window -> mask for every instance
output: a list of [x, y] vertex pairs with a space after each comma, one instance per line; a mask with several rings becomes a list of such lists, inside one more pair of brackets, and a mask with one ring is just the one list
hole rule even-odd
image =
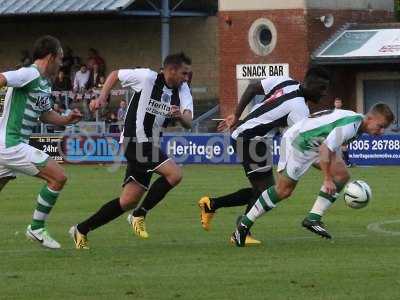
[[260, 56], [265, 56], [272, 52], [276, 45], [277, 39], [277, 32], [275, 27], [273, 23], [269, 20], [265, 18], [260, 18], [253, 22], [249, 30], [248, 39], [250, 47], [254, 53]]

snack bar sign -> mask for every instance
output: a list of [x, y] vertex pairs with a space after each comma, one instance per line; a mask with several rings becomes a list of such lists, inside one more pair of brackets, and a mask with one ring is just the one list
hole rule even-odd
[[236, 75], [237, 79], [260, 79], [275, 76], [289, 76], [289, 64], [242, 64], [240, 65], [236, 65]]

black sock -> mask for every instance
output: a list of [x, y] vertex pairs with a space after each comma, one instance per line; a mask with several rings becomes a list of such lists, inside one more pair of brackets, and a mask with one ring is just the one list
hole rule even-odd
[[140, 216], [146, 216], [147, 212], [157, 205], [174, 186], [171, 185], [164, 177], [160, 177], [152, 184], [146, 196], [140, 206], [133, 211], [133, 216], [137, 217]]
[[222, 207], [227, 207], [242, 206], [248, 204], [249, 199], [254, 197], [253, 196], [253, 192], [252, 188], [246, 188], [239, 190], [234, 193], [223, 196], [216, 198], [212, 198], [210, 202], [211, 207], [212, 211]]
[[124, 212], [120, 205], [119, 198], [115, 198], [117, 199], [112, 200], [105, 204], [94, 214], [91, 217], [77, 225], [77, 228], [80, 233], [86, 236], [88, 232], [97, 228], [113, 220], [123, 214]]

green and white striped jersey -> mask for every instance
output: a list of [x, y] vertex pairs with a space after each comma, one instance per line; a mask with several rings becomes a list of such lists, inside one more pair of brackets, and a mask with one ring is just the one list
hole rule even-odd
[[308, 118], [301, 121], [292, 126], [285, 134], [284, 137], [290, 141], [293, 147], [302, 152], [308, 151], [317, 152], [319, 151], [319, 146], [323, 143], [333, 152], [338, 151], [343, 144], [346, 144], [358, 137], [360, 126], [364, 117], [363, 115], [347, 110], [336, 109], [336, 110], [323, 111], [312, 115]]
[[29, 139], [33, 129], [38, 123], [38, 119], [42, 113], [47, 112], [52, 110], [51, 95], [51, 86], [49, 81], [45, 78], [41, 76], [36, 66], [32, 64], [30, 67], [22, 68], [15, 71], [5, 72], [1, 74], [6, 78], [8, 87], [2, 111], [0, 111], [0, 147], [8, 148], [23, 143], [29, 143]]

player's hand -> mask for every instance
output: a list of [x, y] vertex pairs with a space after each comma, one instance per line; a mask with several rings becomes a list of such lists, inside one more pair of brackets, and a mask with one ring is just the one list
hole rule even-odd
[[100, 108], [105, 106], [106, 102], [107, 101], [105, 101], [100, 97], [98, 98], [97, 98], [93, 100], [91, 100], [89, 105], [89, 109], [93, 112], [99, 109]]
[[238, 121], [238, 119], [234, 114], [230, 114], [232, 115], [229, 115], [222, 121], [218, 124], [217, 130], [221, 132], [224, 131], [229, 130], [235, 127]]
[[78, 109], [75, 109], [67, 116], [68, 120], [68, 124], [74, 124], [78, 122], [82, 119], [83, 115], [82, 114]]
[[336, 186], [334, 182], [332, 181], [334, 180], [329, 179], [325, 179], [323, 184], [325, 192], [331, 195], [334, 195], [336, 192]]
[[179, 106], [173, 105], [171, 105], [171, 109], [169, 113], [169, 114], [171, 118], [180, 119], [182, 118], [182, 113]]

